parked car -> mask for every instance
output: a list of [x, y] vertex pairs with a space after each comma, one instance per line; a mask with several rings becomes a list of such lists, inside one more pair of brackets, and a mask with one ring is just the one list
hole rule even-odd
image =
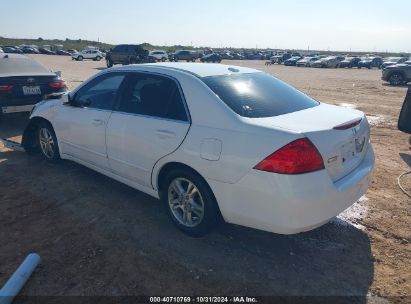
[[45, 95], [66, 91], [67, 89], [65, 82], [47, 68], [29, 57], [19, 54], [0, 54], [0, 115], [4, 114], [20, 112], [30, 112], [35, 104], [43, 99]]
[[193, 51], [187, 50], [177, 50], [173, 55], [174, 62], [175, 61], [179, 61], [181, 60], [189, 62], [191, 61], [194, 62], [199, 57], [197, 53]]
[[232, 55], [234, 60], [243, 60], [245, 59], [244, 56], [239, 53], [233, 53], [230, 55]]
[[39, 48], [39, 52], [42, 54], [51, 55], [56, 55], [56, 54], [55, 52], [45, 48]]
[[32, 54], [38, 54], [40, 53], [38, 49], [31, 47], [26, 47], [28, 46], [24, 47], [21, 49], [23, 53]]
[[389, 57], [384, 59], [383, 58], [383, 62], [381, 68], [385, 68], [391, 65], [393, 65], [403, 63], [407, 61], [409, 59], [406, 57]]
[[226, 52], [227, 53], [222, 53], [218, 55], [220, 56], [222, 60], [233, 60], [234, 58], [231, 54]]
[[312, 63], [320, 59], [317, 57], [305, 57], [297, 61], [296, 66], [299, 67], [303, 66], [304, 67], [310, 67]]
[[339, 67], [342, 68], [349, 68], [358, 67], [358, 64], [361, 60], [361, 58], [357, 57], [347, 57], [339, 63]]
[[212, 62], [213, 63], [220, 63], [222, 60], [221, 56], [217, 54], [213, 53], [213, 54], [206, 55], [201, 58], [200, 61], [204, 63], [206, 62], [208, 63]]
[[66, 56], [72, 56], [72, 54], [66, 51], [62, 50], [57, 50], [56, 53], [57, 55]]
[[125, 65], [129, 64], [148, 63], [156, 61], [154, 57], [149, 56], [149, 51], [145, 50], [141, 45], [133, 45], [121, 44], [123, 45], [118, 45], [109, 51], [106, 56], [107, 67], [111, 67], [116, 64], [121, 64]]
[[[411, 87], [409, 87], [401, 110], [398, 122], [398, 129], [403, 132], [406, 133], [411, 134]], [[411, 138], [410, 136], [409, 140], [410, 146], [411, 144]]]
[[290, 59], [292, 57], [291, 54], [287, 53], [283, 53], [285, 54], [275, 55], [270, 58], [271, 62], [271, 63], [275, 64], [273, 63], [281, 64], [286, 60]]
[[0, 47], [0, 53], [4, 53], [3, 49]]
[[4, 46], [3, 49], [4, 53], [15, 54], [23, 54], [23, 51], [17, 48], [9, 46]]
[[331, 56], [327, 56], [329, 57], [322, 58], [312, 63], [311, 67], [324, 68], [334, 68], [338, 67], [343, 57]]
[[227, 222], [282, 234], [292, 234], [310, 230], [325, 224], [364, 195], [370, 183], [374, 164], [374, 154], [370, 140], [370, 128], [363, 112], [318, 102], [270, 75], [250, 68], [221, 65], [159, 63], [151, 65], [135, 65], [104, 70], [83, 83], [73, 91], [59, 98], [38, 104], [33, 111], [23, 137], [23, 146], [28, 151], [39, 151], [48, 162], [55, 162], [62, 158], [72, 160], [157, 198], [161, 198], [173, 223], [185, 233], [197, 236], [205, 234], [217, 224], [221, 218]]
[[284, 60], [284, 65], [287, 66], [296, 66], [297, 62], [303, 57], [300, 56], [293, 56], [295, 57], [291, 57], [291, 58], [286, 60], [285, 62]]
[[382, 71], [382, 80], [389, 82], [390, 84], [395, 86], [405, 84], [409, 82], [411, 82], [411, 61], [408, 61], [404, 63], [388, 66], [384, 69]]
[[358, 64], [358, 68], [360, 69], [362, 68], [366, 68], [370, 69], [375, 67], [380, 69], [381, 68], [383, 63], [382, 58], [378, 57], [363, 57], [365, 58], [361, 58], [361, 60]]
[[101, 51], [95, 50], [83, 50], [83, 51], [70, 55], [72, 56], [72, 60], [82, 61], [86, 59], [94, 60], [95, 61], [99, 61], [104, 58], [104, 56]]
[[150, 52], [149, 51], [149, 56], [150, 56], [156, 59], [156, 61], [164, 61], [168, 60], [168, 55], [166, 51], [160, 50], [155, 50]]

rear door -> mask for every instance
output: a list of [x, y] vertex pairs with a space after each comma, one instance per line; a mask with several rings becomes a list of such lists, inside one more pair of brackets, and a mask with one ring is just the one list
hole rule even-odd
[[73, 97], [72, 104], [62, 107], [61, 111], [56, 111], [56, 116], [53, 120], [55, 129], [58, 136], [62, 153], [69, 155], [85, 162], [104, 169], [109, 169], [106, 148], [106, 129], [108, 120], [111, 114], [114, 103], [119, 89], [126, 76], [121, 73], [108, 73], [96, 78], [79, 90]]
[[175, 151], [183, 141], [190, 127], [189, 115], [180, 86], [176, 80], [163, 76], [145, 73], [130, 73], [126, 80], [123, 90], [116, 106], [109, 120], [106, 138], [109, 163], [112, 170], [119, 175], [147, 187], [151, 187], [151, 172], [156, 162], [163, 157]]

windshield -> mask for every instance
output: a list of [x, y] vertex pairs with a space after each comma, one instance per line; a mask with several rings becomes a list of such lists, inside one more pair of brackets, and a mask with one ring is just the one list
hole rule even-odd
[[290, 113], [314, 107], [320, 104], [319, 103], [301, 92], [268, 74], [264, 73], [251, 73], [247, 74], [237, 74], [218, 76], [211, 76], [202, 78], [205, 84], [227, 105], [235, 112], [244, 117], [255, 118], [276, 116]]

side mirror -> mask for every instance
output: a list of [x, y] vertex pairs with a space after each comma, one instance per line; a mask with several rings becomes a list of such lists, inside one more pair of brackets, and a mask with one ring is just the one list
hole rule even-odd
[[404, 102], [400, 115], [398, 125], [398, 129], [403, 132], [411, 134], [411, 87], [409, 87], [408, 90], [407, 94], [405, 98]]
[[61, 97], [63, 101], [64, 106], [65, 105], [67, 105], [71, 104], [71, 98], [70, 93], [66, 93]]

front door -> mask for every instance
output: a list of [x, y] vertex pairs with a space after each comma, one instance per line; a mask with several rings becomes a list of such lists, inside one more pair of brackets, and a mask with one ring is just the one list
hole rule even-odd
[[119, 88], [125, 77], [124, 74], [110, 73], [110, 74], [99, 76], [83, 87], [73, 96], [71, 104], [64, 106], [62, 111], [57, 112], [55, 129], [58, 135], [61, 153], [71, 156], [85, 162], [105, 169], [109, 168], [107, 157], [106, 144], [106, 128]]
[[143, 186], [151, 187], [151, 175], [153, 167], [159, 159], [175, 151], [183, 141], [190, 127], [189, 115], [178, 84], [174, 79], [146, 73], [130, 73], [125, 82], [123, 90], [108, 123], [106, 139], [107, 143], [107, 151], [110, 167], [117, 174], [134, 181]]

